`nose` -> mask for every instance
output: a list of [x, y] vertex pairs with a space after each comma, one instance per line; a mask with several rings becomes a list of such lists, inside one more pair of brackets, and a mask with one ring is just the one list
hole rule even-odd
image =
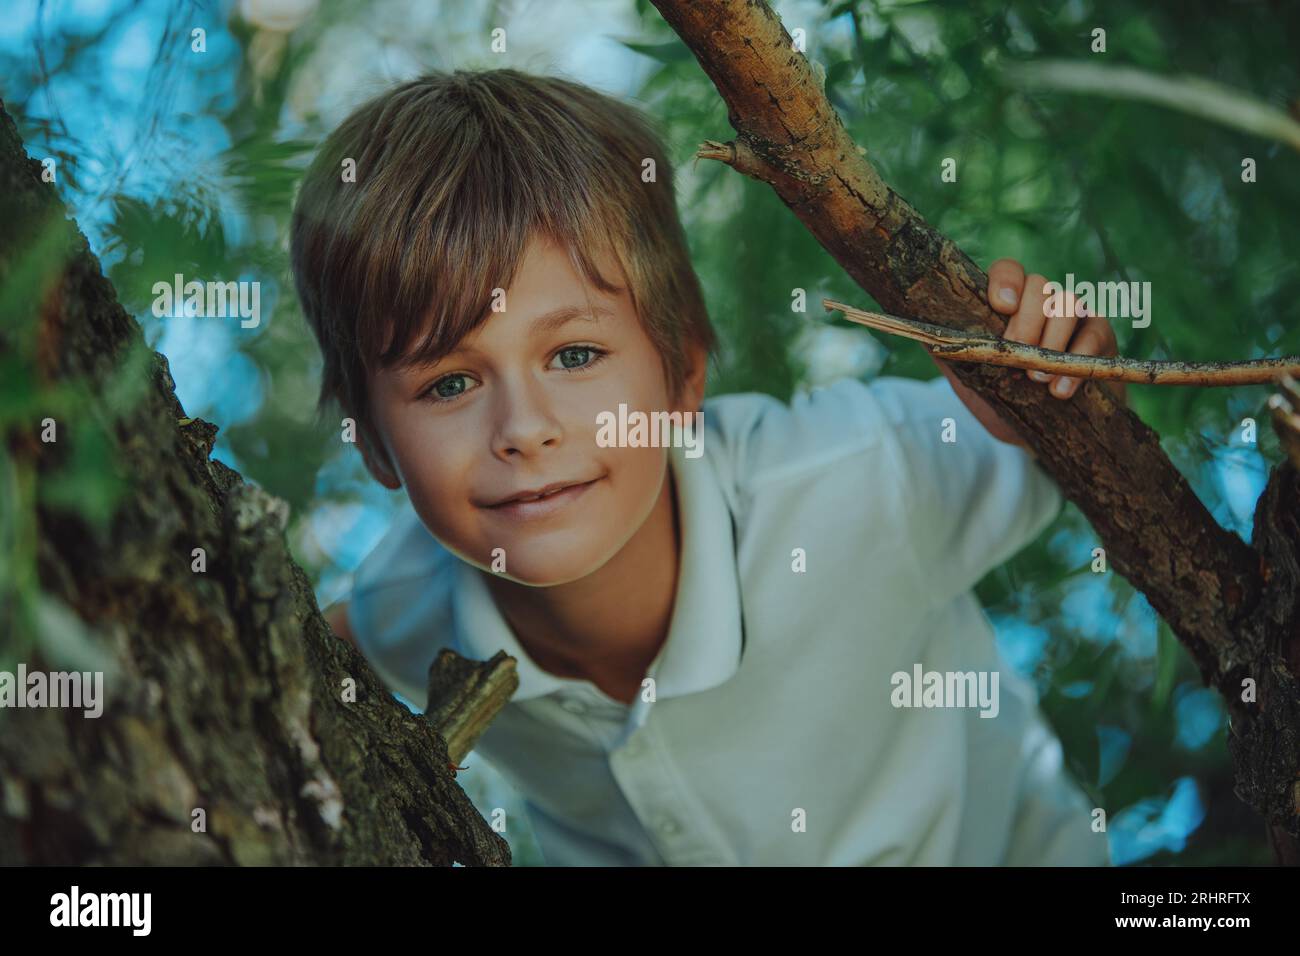
[[536, 455], [544, 448], [559, 445], [563, 432], [543, 383], [528, 375], [501, 378], [495, 409], [494, 453], [505, 461], [513, 457], [528, 457]]

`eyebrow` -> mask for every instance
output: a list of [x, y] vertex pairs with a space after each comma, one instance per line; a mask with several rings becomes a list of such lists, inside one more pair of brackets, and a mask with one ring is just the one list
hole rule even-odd
[[[609, 318], [615, 315], [613, 310], [604, 306], [594, 304], [581, 306], [569, 305], [556, 308], [534, 318], [530, 326], [531, 332], [536, 335], [551, 334], [574, 320], [582, 320], [589, 323], [598, 323], [601, 318]], [[458, 345], [443, 355], [441, 360], [473, 349], [463, 345]]]
[[600, 305], [580, 306], [569, 305], [560, 307], [535, 318], [532, 323], [532, 330], [536, 333], [549, 333], [555, 331], [575, 319], [580, 319], [590, 322], [595, 322], [604, 317], [612, 317], [614, 313], [611, 309]]

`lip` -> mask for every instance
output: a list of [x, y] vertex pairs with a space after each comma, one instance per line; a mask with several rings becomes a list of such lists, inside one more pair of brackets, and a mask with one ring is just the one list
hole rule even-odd
[[528, 520], [546, 517], [563, 509], [579, 498], [600, 479], [594, 479], [587, 482], [568, 485], [541, 498], [521, 501], [515, 500], [496, 505], [486, 506], [486, 510], [516, 520]]

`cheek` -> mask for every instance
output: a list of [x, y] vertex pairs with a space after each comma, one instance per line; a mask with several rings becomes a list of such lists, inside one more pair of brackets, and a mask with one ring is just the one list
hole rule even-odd
[[653, 447], [599, 449], [610, 473], [609, 515], [605, 516], [611, 530], [627, 523], [639, 524], [653, 508], [668, 466], [666, 449]]
[[470, 491], [468, 484], [471, 470], [472, 454], [468, 441], [454, 429], [430, 427], [429, 423], [413, 418], [398, 425], [400, 438], [393, 442], [393, 453], [398, 457], [408, 493], [418, 510], [424, 510], [429, 503], [448, 502], [464, 498]]

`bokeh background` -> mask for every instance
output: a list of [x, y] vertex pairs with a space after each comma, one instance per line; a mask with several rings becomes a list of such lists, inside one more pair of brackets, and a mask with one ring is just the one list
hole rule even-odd
[[[782, 398], [844, 375], [935, 377], [921, 347], [824, 317], [823, 296], [873, 307], [767, 187], [691, 155], [704, 138], [730, 139], [725, 107], [697, 64], [646, 0], [249, 0], [217, 4], [164, 0], [9, 0], [0, 21], [0, 94], [34, 157], [56, 159], [59, 190], [152, 347], [167, 355], [185, 412], [221, 426], [214, 455], [291, 505], [290, 544], [324, 607], [347, 595], [353, 569], [381, 537], [398, 498], [368, 478], [356, 449], [314, 414], [321, 362], [288, 278], [287, 226], [296, 183], [315, 145], [361, 100], [428, 69], [503, 67], [566, 75], [641, 106], [658, 124], [674, 160], [679, 207], [724, 350], [709, 392], [762, 391]], [[775, 0], [787, 30], [804, 29], [808, 58], [825, 69], [830, 98], [887, 182], [982, 265], [1008, 255], [1049, 276], [1152, 282], [1152, 324], [1143, 330], [1116, 323], [1122, 353], [1133, 357], [1220, 360], [1300, 353], [1296, 216], [1300, 206], [1300, 157], [1280, 144], [1177, 111], [1116, 98], [1029, 90], [1012, 79], [1008, 65], [1058, 56], [1134, 66], [1164, 75], [1191, 72], [1296, 112], [1300, 12], [1269, 2], [1147, 4]], [[978, 586], [1008, 662], [1033, 678], [1078, 782], [1107, 814], [1117, 864], [1269, 863], [1261, 823], [1233, 796], [1223, 708], [1148, 603], [1116, 574], [1091, 572], [1095, 534], [1071, 504], [1052, 528]], [[1131, 402], [1219, 520], [1248, 539], [1254, 504], [1280, 454], [1266, 421], [1266, 389], [1130, 388]], [[246, 330], [235, 320], [152, 316], [152, 284], [174, 275], [261, 281], [262, 323]], [[459, 779], [484, 814], [505, 806], [517, 863], [541, 863], [517, 794], [476, 754]], [[99, 491], [107, 463], [90, 455], [74, 464], [68, 507], [102, 511], [112, 490]], [[491, 30], [506, 29], [507, 52], [490, 52]], [[945, 157], [958, 160], [958, 182], [940, 180]], [[1261, 422], [1257, 443], [1242, 440], [1244, 418]], [[807, 290], [808, 312], [791, 311], [792, 289]], [[1106, 53], [1090, 52], [1095, 28], [1106, 29]], [[1257, 182], [1241, 181], [1245, 157], [1257, 160]], [[205, 51], [193, 50], [194, 29], [204, 30]]]

